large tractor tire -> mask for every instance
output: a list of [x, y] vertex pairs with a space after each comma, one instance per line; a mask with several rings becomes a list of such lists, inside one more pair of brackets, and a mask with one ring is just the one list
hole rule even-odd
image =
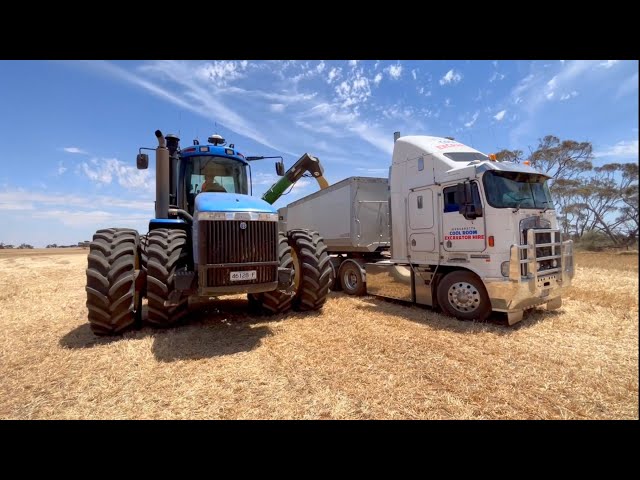
[[[291, 309], [292, 303], [292, 295], [283, 293], [277, 290], [276, 291], [253, 294], [248, 294], [249, 305], [252, 310], [268, 314], [275, 314], [284, 313]], [[293, 268], [293, 262], [290, 248], [287, 238], [283, 233], [279, 233], [279, 266], [283, 268]]]
[[365, 295], [366, 291], [366, 285], [362, 273], [361, 267], [355, 262], [351, 260], [346, 260], [341, 265], [338, 272], [338, 277], [344, 292], [349, 295], [360, 296]]
[[331, 283], [332, 270], [329, 256], [323, 239], [318, 232], [304, 229], [293, 229], [287, 235], [292, 251], [293, 262], [295, 270], [295, 294], [292, 301], [292, 305], [295, 310], [301, 311], [320, 310], [326, 301]]
[[483, 321], [489, 316], [492, 310], [490, 300], [483, 283], [476, 275], [468, 271], [457, 270], [447, 274], [439, 283], [437, 290], [437, 296], [438, 302], [443, 311], [449, 315], [462, 320], [472, 320]]
[[136, 288], [136, 283], [141, 284], [139, 277], [142, 274], [140, 264], [139, 236], [136, 230], [122, 228], [99, 229], [94, 235], [88, 255], [87, 282], [86, 286], [87, 298], [88, 318], [92, 331], [97, 335], [113, 335], [122, 333], [129, 328], [141, 324], [142, 292]]
[[181, 298], [178, 304], [173, 306], [164, 306], [175, 288], [174, 276], [177, 269], [187, 265], [189, 256], [186, 233], [182, 230], [162, 229], [157, 229], [149, 232], [147, 238], [148, 246], [146, 250], [147, 256], [147, 287], [148, 309], [148, 321], [153, 327], [164, 328], [174, 325], [185, 316], [188, 310], [188, 298]]

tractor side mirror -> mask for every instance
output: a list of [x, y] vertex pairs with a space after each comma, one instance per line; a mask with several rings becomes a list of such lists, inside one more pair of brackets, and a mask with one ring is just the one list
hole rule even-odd
[[284, 176], [285, 172], [284, 164], [283, 160], [281, 160], [275, 163], [276, 171], [277, 175], [280, 176]]
[[136, 159], [136, 163], [137, 169], [143, 170], [148, 168], [149, 160], [148, 154], [140, 153], [139, 152]]

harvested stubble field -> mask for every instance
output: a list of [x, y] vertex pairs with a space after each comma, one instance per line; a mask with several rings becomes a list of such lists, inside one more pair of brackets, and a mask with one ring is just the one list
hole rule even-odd
[[392, 419], [638, 419], [638, 255], [578, 254], [575, 282], [560, 311], [531, 310], [520, 324], [510, 328], [499, 314], [486, 323], [461, 322], [419, 307], [399, 305], [370, 297], [355, 298], [333, 292], [322, 313], [292, 313], [278, 318], [248, 316], [246, 299], [241, 295], [219, 302], [216, 307], [194, 312], [189, 324], [163, 332], [146, 328], [108, 339], [94, 337], [87, 323], [84, 286], [87, 250], [0, 251], [0, 418], [7, 419]]

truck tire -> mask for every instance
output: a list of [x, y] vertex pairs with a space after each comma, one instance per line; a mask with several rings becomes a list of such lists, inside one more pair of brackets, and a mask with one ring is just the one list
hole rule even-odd
[[188, 306], [188, 297], [180, 298], [178, 305], [172, 306], [165, 306], [165, 302], [174, 290], [174, 274], [177, 269], [188, 264], [189, 253], [186, 232], [181, 230], [165, 229], [157, 229], [149, 232], [147, 238], [148, 242], [147, 253], [147, 287], [148, 309], [148, 321], [153, 327], [164, 328], [173, 326], [186, 315]]
[[351, 295], [360, 296], [364, 295], [366, 292], [366, 285], [363, 278], [360, 266], [353, 261], [347, 260], [342, 263], [340, 267], [338, 276], [344, 293]]
[[450, 273], [443, 277], [438, 286], [437, 293], [438, 303], [445, 313], [462, 320], [474, 320], [483, 321], [491, 314], [491, 304], [485, 288], [481, 280], [474, 274], [470, 272], [458, 270]]
[[292, 254], [295, 271], [295, 294], [292, 301], [292, 305], [295, 310], [301, 311], [320, 310], [326, 301], [331, 283], [331, 261], [324, 241], [318, 232], [304, 229], [295, 229], [288, 232], [287, 236], [292, 250]]
[[136, 290], [136, 280], [140, 273], [139, 237], [138, 232], [132, 229], [119, 228], [99, 229], [94, 235], [89, 248], [86, 286], [88, 317], [91, 330], [97, 335], [112, 335], [119, 334], [140, 322], [142, 306], [142, 293]]
[[[284, 313], [291, 309], [293, 296], [292, 295], [283, 293], [277, 290], [270, 292], [266, 292], [254, 294], [252, 293], [248, 294], [249, 308], [253, 311], [269, 314], [275, 314]], [[279, 266], [283, 268], [293, 268], [293, 262], [291, 254], [291, 248], [289, 245], [288, 240], [284, 233], [279, 232]]]

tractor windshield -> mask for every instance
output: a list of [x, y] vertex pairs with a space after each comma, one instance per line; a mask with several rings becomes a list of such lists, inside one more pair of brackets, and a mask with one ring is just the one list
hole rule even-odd
[[197, 156], [187, 158], [186, 174], [185, 178], [187, 192], [196, 195], [202, 192], [219, 192], [248, 194], [248, 189], [247, 174], [245, 166], [242, 162], [229, 158], [217, 156]]

